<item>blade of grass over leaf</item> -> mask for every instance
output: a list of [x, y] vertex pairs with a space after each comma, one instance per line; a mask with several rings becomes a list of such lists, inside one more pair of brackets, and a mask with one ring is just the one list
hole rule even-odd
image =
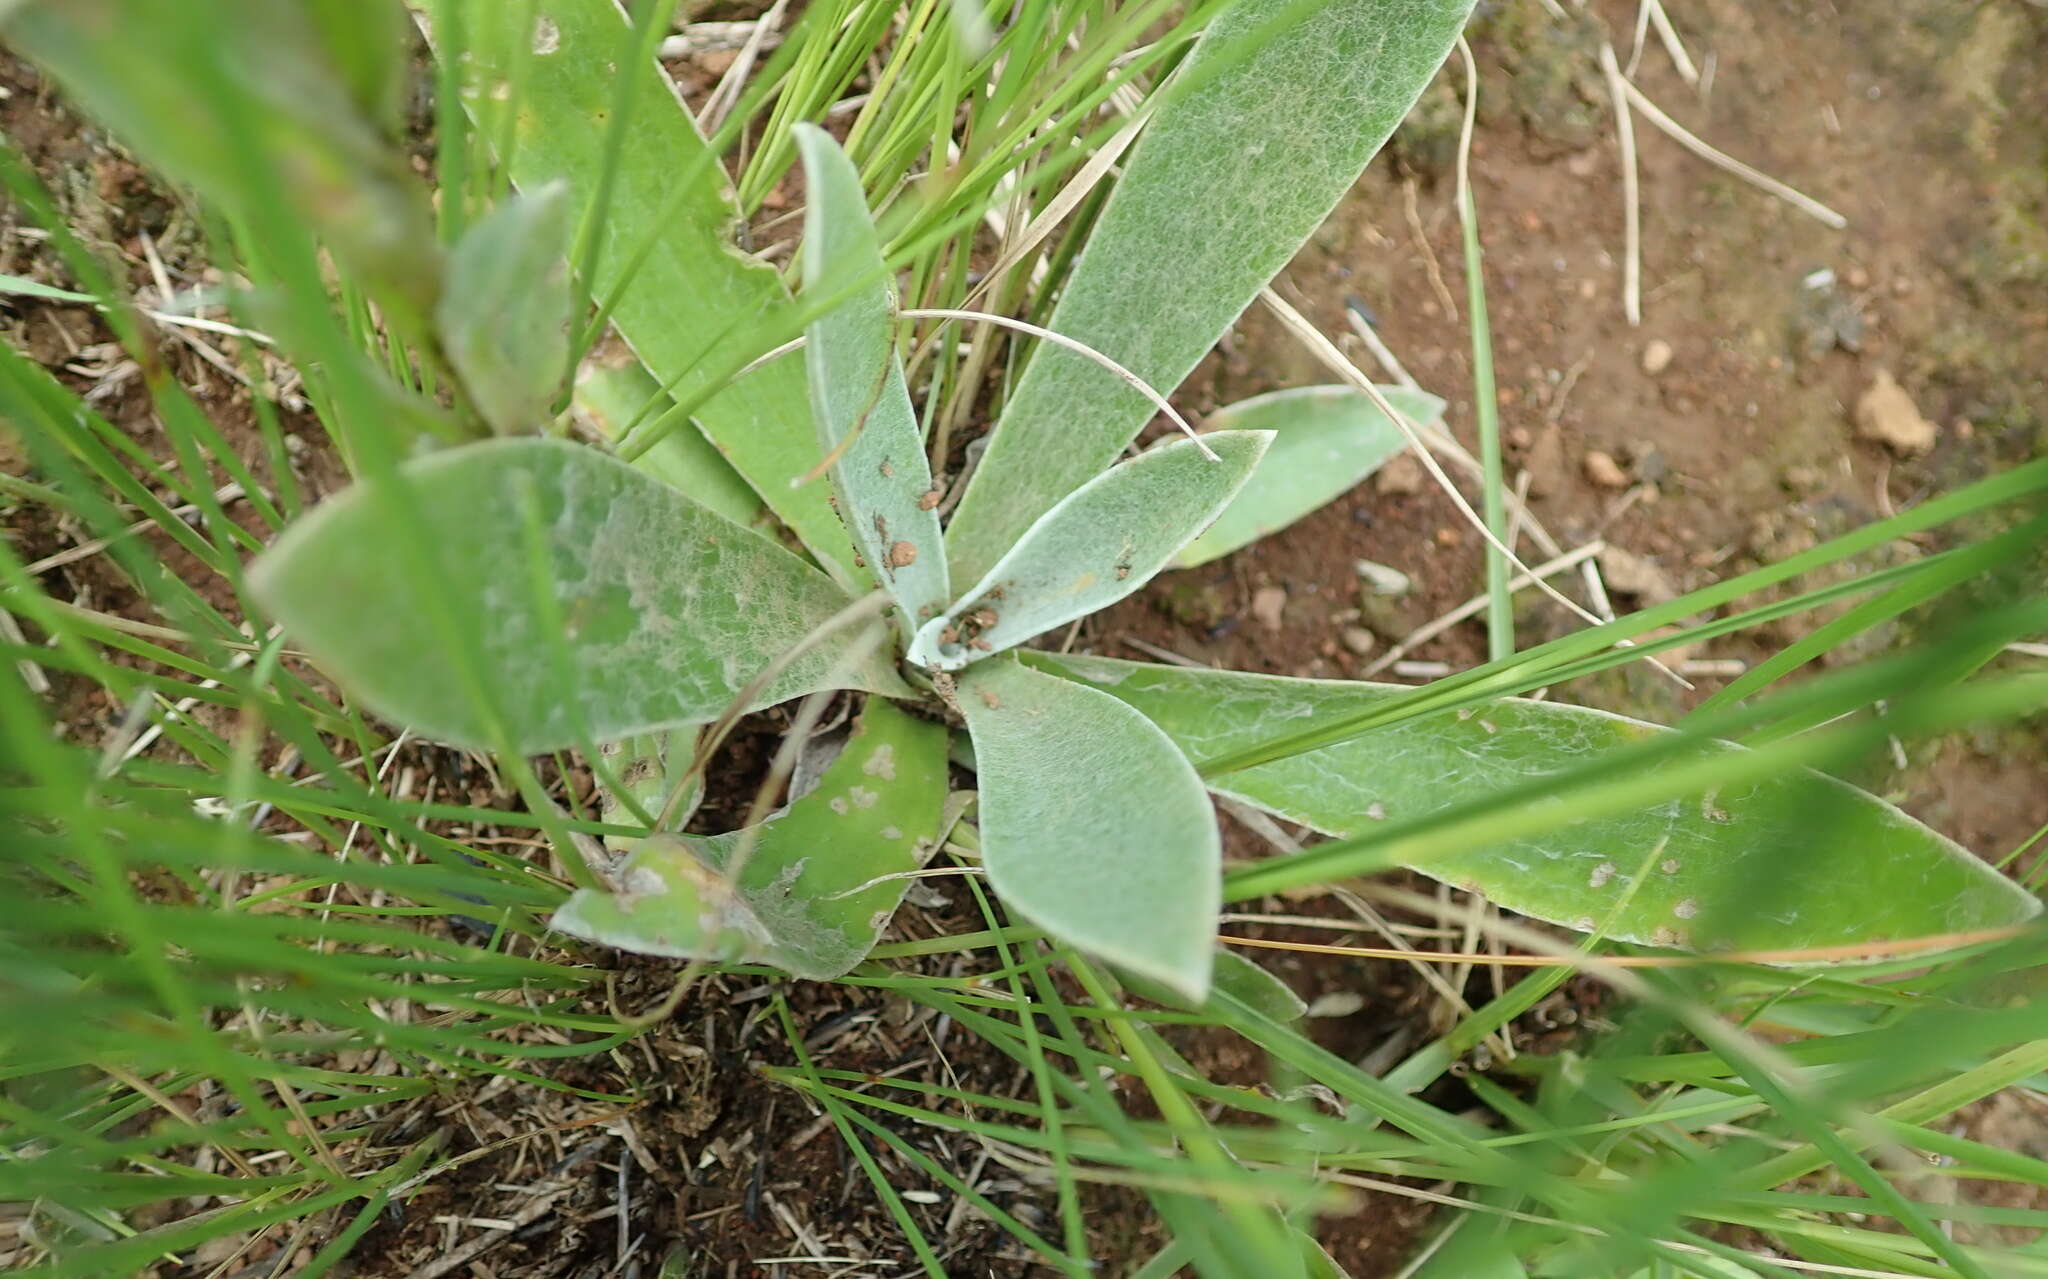
[[1204, 440], [1217, 459], [1206, 458], [1195, 440], [1175, 439], [1110, 469], [1048, 510], [1005, 556], [947, 612], [923, 624], [910, 648], [909, 659], [935, 670], [959, 669], [986, 653], [1002, 651], [1068, 621], [1093, 613], [1139, 589], [1169, 563], [1174, 554], [1216, 517], [1253, 472], [1273, 436], [1269, 431], [1237, 431], [1207, 435]]
[[[1175, 387], [1315, 229], [1406, 113], [1447, 54], [1470, 8], [1470, 0], [1330, 0], [1297, 16], [1285, 0], [1239, 0], [1213, 22], [1176, 75], [1200, 77], [1209, 58], [1239, 60], [1159, 110], [1134, 147], [1047, 326], [1107, 354], [1153, 386]], [[1143, 398], [1094, 366], [1043, 350], [1032, 360], [1005, 410], [948, 533], [955, 571], [963, 578], [979, 577], [1047, 510], [1116, 457], [1151, 415]], [[1250, 32], [1262, 42], [1248, 54], [1231, 46]]]
[[982, 850], [991, 882], [1007, 907], [1084, 951], [1163, 984], [1198, 1005], [1207, 995], [1213, 961], [1221, 851], [1214, 815], [1197, 776], [1163, 732], [1111, 696], [1005, 658], [979, 664], [960, 680], [958, 702], [975, 746]]
[[[1782, 950], [1883, 941], [2000, 927], [2024, 921], [2038, 910], [2032, 899], [1971, 854], [1882, 801], [1821, 774], [1790, 772], [1769, 781], [1740, 784], [1415, 863], [1415, 868], [1523, 914], [1637, 943], [1707, 949]], [[1577, 766], [1660, 733], [1654, 726], [1598, 711], [1550, 702], [1506, 700], [1391, 726], [1347, 742], [1213, 779], [1218, 790], [1335, 836], [1360, 837], [1382, 822], [1409, 820]], [[1143, 712], [1197, 758], [1226, 753], [1282, 724], [1303, 724], [1402, 695], [1399, 687], [1166, 668], [1109, 659], [1031, 655], [1032, 664], [1089, 682]], [[1703, 743], [1709, 753], [1740, 748]]]
[[[722, 163], [699, 132], [658, 63], [615, 67], [626, 20], [612, 0], [542, 0], [536, 27], [520, 31], [521, 6], [486, 0], [459, 0], [480, 50], [530, 49], [521, 101], [514, 105], [516, 146], [508, 163], [515, 183], [524, 189], [563, 179], [575, 192], [593, 192], [605, 159], [607, 124], [618, 85], [631, 88], [633, 128], [614, 139], [618, 152], [605, 220], [591, 231], [602, 248], [597, 279], [582, 282], [592, 296], [617, 298], [612, 317], [620, 334], [678, 401], [691, 402], [706, 389], [694, 379], [718, 366], [713, 353], [733, 334], [770, 321], [791, 304], [775, 268], [741, 251], [731, 238], [740, 214]], [[700, 404], [694, 420], [770, 508], [838, 578], [855, 583], [852, 545], [819, 485], [792, 489], [788, 481], [809, 471], [817, 459], [811, 432], [781, 429], [809, 415], [800, 367], [790, 361], [764, 365]], [[478, 65], [469, 93], [480, 101], [513, 75], [511, 65]]]
[[[283, 535], [251, 579], [263, 604], [341, 682], [372, 706], [430, 736], [477, 747], [495, 743], [490, 724], [498, 720], [515, 750], [533, 752], [714, 718], [753, 675], [846, 605], [839, 588], [790, 554], [708, 512], [666, 486], [590, 448], [530, 438], [473, 445], [406, 464], [405, 479], [433, 498], [421, 529], [394, 528], [366, 485], [337, 496]], [[414, 552], [416, 540], [437, 555], [456, 594], [448, 603], [459, 616], [485, 620], [478, 636], [494, 707], [473, 706], [425, 657], [431, 650], [411, 581], [389, 567]], [[757, 701], [762, 706], [817, 689], [833, 668], [830, 653], [801, 656]], [[536, 598], [521, 571], [530, 517], [542, 535], [544, 598]], [[856, 686], [897, 692], [900, 683], [878, 662], [850, 676]], [[571, 660], [550, 662], [557, 647]]]
[[895, 344], [895, 302], [876, 231], [869, 216], [858, 173], [828, 133], [804, 124], [794, 131], [806, 178], [805, 238], [802, 246], [805, 301], [825, 301], [833, 308], [807, 325], [805, 355], [811, 402], [822, 455], [829, 459], [844, 517], [874, 579], [898, 602], [906, 635], [945, 606], [950, 597], [945, 550], [936, 509], [938, 498]]
[[[1356, 486], [1407, 445], [1405, 436], [1368, 397], [1347, 387], [1319, 386], [1276, 391], [1239, 401], [1207, 417], [1206, 431], [1237, 429], [1271, 431], [1274, 441], [1247, 481], [1210, 526], [1177, 554], [1172, 567], [1187, 568], [1210, 562], [1299, 520]], [[1419, 424], [1435, 420], [1443, 410], [1443, 400], [1423, 392], [1388, 387], [1383, 393], [1397, 409]]]
[[[763, 513], [764, 507], [759, 497], [700, 431], [675, 431], [635, 457], [632, 464], [732, 522], [752, 529]], [[572, 402], [573, 413], [599, 438], [617, 444], [633, 423], [671, 408], [672, 402], [638, 360], [622, 343], [603, 343], [586, 360], [578, 372]]]

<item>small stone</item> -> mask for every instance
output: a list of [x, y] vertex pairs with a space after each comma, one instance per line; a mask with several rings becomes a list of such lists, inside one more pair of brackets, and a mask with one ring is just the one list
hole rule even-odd
[[1387, 461], [1380, 469], [1375, 480], [1376, 491], [1382, 495], [1403, 496], [1418, 493], [1423, 487], [1425, 475], [1422, 465], [1408, 452], [1404, 452]]
[[1310, 1018], [1324, 1019], [1350, 1016], [1360, 1011], [1365, 1005], [1365, 998], [1359, 993], [1348, 991], [1335, 991], [1318, 996], [1308, 1007], [1305, 1015]]
[[889, 567], [907, 567], [916, 561], [918, 554], [916, 546], [908, 541], [895, 541], [889, 549], [887, 558]]
[[1372, 631], [1356, 626], [1351, 626], [1341, 629], [1340, 637], [1345, 648], [1357, 656], [1362, 657], [1368, 656], [1378, 647], [1378, 640]]
[[1826, 484], [1826, 474], [1818, 467], [1796, 465], [1785, 468], [1780, 481], [1786, 489], [1799, 496], [1810, 496], [1820, 491]]
[[1653, 339], [1645, 345], [1640, 359], [1644, 373], [1654, 376], [1661, 374], [1671, 365], [1675, 353], [1671, 344], [1663, 339]]
[[1597, 487], [1609, 489], [1621, 489], [1627, 487], [1630, 478], [1610, 454], [1598, 450], [1586, 452], [1582, 460], [1582, 469], [1587, 479]]
[[1635, 597], [1646, 604], [1661, 603], [1677, 597], [1678, 593], [1668, 575], [1651, 559], [1616, 546], [1608, 546], [1599, 553], [1598, 560], [1604, 582], [1612, 591]]
[[1916, 456], [1928, 452], [1934, 445], [1937, 433], [1936, 425], [1924, 417], [1910, 396], [1896, 381], [1888, 369], [1878, 368], [1870, 386], [1858, 400], [1855, 411], [1856, 431], [1859, 438], [1880, 442], [1901, 456]]
[[1363, 559], [1356, 561], [1353, 568], [1369, 590], [1375, 594], [1394, 597], [1405, 596], [1412, 588], [1412, 579], [1406, 574], [1390, 566]]
[[1288, 600], [1287, 592], [1280, 586], [1259, 587], [1254, 593], [1251, 601], [1250, 610], [1254, 618], [1268, 631], [1278, 631], [1282, 625], [1284, 610]]

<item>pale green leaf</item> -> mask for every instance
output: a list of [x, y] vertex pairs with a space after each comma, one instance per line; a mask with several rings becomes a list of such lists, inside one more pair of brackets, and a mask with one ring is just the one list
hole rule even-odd
[[[627, 22], [614, 0], [540, 0], [535, 26], [521, 25], [536, 6], [489, 0], [458, 0], [471, 41], [469, 108], [490, 135], [500, 99], [517, 77], [509, 171], [522, 189], [562, 179], [584, 200], [598, 187], [618, 76], [632, 77], [632, 125], [624, 134], [603, 239], [598, 279], [587, 282], [595, 297], [611, 298], [628, 268], [634, 271], [612, 315], [619, 333], [678, 400], [694, 402], [731, 351], [724, 345], [792, 305], [775, 268], [738, 249], [731, 237], [741, 215], [721, 160], [712, 153], [659, 65], [619, 67]], [[853, 547], [820, 485], [790, 486], [819, 460], [799, 362], [777, 359], [721, 390], [697, 410], [696, 423], [769, 506], [833, 574], [849, 584], [862, 580], [852, 567]], [[636, 252], [651, 239], [651, 251], [637, 260]]]
[[[1428, 84], [1462, 27], [1472, 0], [1239, 0], [1214, 21], [1165, 89], [1169, 96], [1134, 147], [1049, 320], [1050, 328], [1109, 355], [1157, 389], [1175, 387], [1327, 215]], [[1115, 458], [1155, 411], [1146, 398], [1092, 361], [1044, 347], [1034, 355], [1009, 402], [949, 530], [954, 572], [965, 579], [985, 571], [1041, 514]]]
[[[1794, 771], [1756, 785], [1668, 802], [1651, 809], [1588, 819], [1551, 832], [1417, 864], [1415, 870], [1476, 891], [1524, 915], [1643, 944], [1770, 951], [1864, 944], [2010, 925], [2038, 913], [2034, 899], [1970, 853], [1877, 798], [1816, 772]], [[1667, 729], [1587, 708], [1506, 698], [1487, 707], [1397, 723], [1340, 744], [1222, 776], [1215, 789], [1332, 835], [1359, 836], [1381, 822], [1415, 818], [1580, 765]], [[1392, 686], [1166, 668], [1112, 660], [1032, 654], [1033, 661], [1107, 691], [1150, 717], [1194, 759], [1212, 758], [1291, 730], [1358, 712], [1413, 690]]]
[[1176, 439], [1109, 469], [1047, 511], [973, 589], [964, 593], [957, 604], [920, 628], [909, 652], [910, 660], [935, 670], [953, 670], [1107, 606], [1139, 589], [1214, 518], [1249, 476], [1272, 438], [1268, 432], [1232, 431], [1203, 437], [1216, 458], [1205, 457], [1192, 440]]
[[[662, 483], [588, 447], [529, 437], [484, 442], [419, 458], [402, 468], [420, 524], [405, 525], [396, 496], [359, 483], [286, 530], [251, 572], [258, 601], [335, 680], [371, 708], [430, 737], [472, 747], [540, 751], [716, 717], [751, 679], [841, 610], [848, 600], [837, 586], [797, 557], [699, 507]], [[753, 703], [761, 706], [828, 686], [905, 691], [879, 657], [842, 669], [839, 655], [853, 637], [843, 634], [797, 658]], [[467, 653], [445, 644], [436, 617], [466, 629]]]
[[936, 508], [938, 499], [894, 340], [895, 304], [878, 237], [866, 207], [859, 174], [831, 136], [815, 126], [801, 125], [794, 131], [806, 177], [805, 237], [802, 248], [806, 300], [835, 303], [830, 311], [807, 326], [805, 355], [812, 409], [822, 453], [838, 458], [831, 470], [844, 516], [870, 571], [900, 605], [907, 634], [944, 607], [950, 598], [945, 551]]
[[979, 792], [978, 819], [984, 861], [991, 883], [1009, 910], [1069, 943], [1198, 1004], [1208, 996], [1220, 897], [1220, 842], [1211, 803], [1191, 765], [1161, 730], [1111, 696], [1005, 659], [974, 666], [959, 681], [958, 703], [973, 740]]
[[864, 960], [906, 892], [907, 878], [934, 848], [947, 789], [947, 730], [875, 698], [869, 700], [851, 738], [812, 790], [757, 827], [712, 837], [659, 836], [643, 841], [622, 868], [619, 895], [579, 889], [556, 913], [551, 924], [563, 932], [633, 952], [673, 957], [766, 962], [800, 977], [825, 980], [843, 975]]
[[[1234, 403], [1208, 416], [1204, 430], [1253, 429], [1273, 431], [1274, 442], [1251, 476], [1209, 528], [1180, 552], [1173, 566], [1191, 567], [1214, 560], [1295, 522], [1350, 490], [1407, 446], [1407, 437], [1363, 391], [1341, 386], [1317, 386], [1276, 391]], [[1433, 422], [1442, 412], [1443, 400], [1418, 390], [1390, 386], [1382, 391], [1394, 408], [1417, 425]]]
[[1224, 996], [1232, 998], [1279, 1023], [1293, 1023], [1305, 1016], [1308, 1006], [1288, 984], [1255, 962], [1240, 955], [1226, 945], [1216, 948], [1210, 1001], [1199, 1008], [1188, 1005], [1186, 1000], [1159, 982], [1123, 971], [1117, 975], [1132, 993], [1157, 1003], [1190, 1008], [1194, 1011], [1207, 1011], [1215, 1007], [1215, 1001]]
[[446, 283], [435, 313], [444, 348], [483, 418], [500, 434], [531, 433], [545, 426], [568, 359], [572, 298], [566, 254], [570, 201], [567, 187], [553, 182], [510, 197], [466, 232], [449, 258]]
[[[674, 431], [632, 461], [633, 465], [673, 486], [693, 500], [732, 521], [752, 528], [763, 512], [761, 500], [701, 432], [688, 428]], [[572, 404], [577, 416], [601, 437], [616, 443], [629, 423], [661, 414], [673, 403], [634, 355], [618, 343], [603, 344], [579, 369]]]

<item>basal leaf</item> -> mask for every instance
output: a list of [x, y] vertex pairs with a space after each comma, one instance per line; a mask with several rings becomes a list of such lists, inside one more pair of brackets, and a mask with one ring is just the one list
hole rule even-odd
[[[1348, 491], [1407, 446], [1407, 437], [1362, 391], [1342, 386], [1317, 386], [1276, 391], [1237, 402], [1209, 416], [1204, 430], [1253, 429], [1273, 431], [1274, 442], [1249, 479], [1206, 531], [1182, 549], [1173, 567], [1188, 568], [1213, 560], [1293, 523]], [[1382, 391], [1391, 404], [1414, 423], [1430, 423], [1442, 413], [1443, 400], [1420, 391], [1390, 386]]]
[[[345, 491], [284, 532], [252, 572], [257, 599], [337, 682], [380, 713], [434, 738], [476, 748], [553, 749], [716, 717], [753, 677], [846, 606], [844, 592], [795, 556], [696, 505], [662, 483], [593, 449], [539, 438], [511, 438], [435, 453], [402, 468], [422, 523], [407, 527], [401, 504], [363, 483]], [[906, 692], [879, 657], [838, 670], [850, 634], [843, 634], [800, 657], [755, 702], [761, 706], [830, 685]], [[465, 629], [468, 653], [450, 650], [436, 617]]]
[[[763, 512], [761, 500], [702, 433], [692, 429], [675, 431], [633, 460], [632, 465], [668, 483], [696, 502], [734, 522], [752, 528]], [[673, 404], [653, 377], [623, 343], [606, 342], [587, 358], [578, 372], [573, 402], [574, 411], [600, 436], [616, 443], [634, 418], [657, 415]], [[658, 405], [642, 414], [651, 399], [658, 399]]]
[[895, 305], [877, 234], [869, 216], [858, 172], [828, 133], [803, 124], [794, 131], [805, 169], [807, 202], [802, 252], [805, 296], [817, 302], [845, 298], [807, 327], [805, 356], [812, 409], [824, 455], [838, 457], [832, 469], [842, 513], [871, 573], [900, 604], [907, 634], [944, 607], [950, 598], [945, 552], [936, 509], [938, 499], [894, 342]]
[[978, 664], [959, 680], [958, 703], [972, 736], [978, 779], [980, 836], [989, 880], [1008, 908], [1059, 938], [1199, 1005], [1209, 991], [1220, 897], [1220, 843], [1211, 803], [1191, 765], [1163, 732], [1116, 698], [1006, 659]]
[[[508, 168], [521, 189], [563, 179], [585, 204], [599, 186], [618, 77], [632, 77], [631, 124], [623, 135], [603, 238], [598, 278], [587, 282], [594, 297], [610, 298], [629, 269], [633, 270], [613, 313], [615, 326], [651, 372], [684, 401], [694, 401], [729, 352], [724, 345], [792, 305], [775, 268], [739, 250], [731, 235], [741, 216], [722, 163], [710, 150], [658, 64], [619, 67], [626, 20], [615, 0], [540, 0], [537, 6], [490, 0], [458, 0], [471, 41], [469, 108], [489, 132], [511, 83], [519, 83]], [[817, 452], [798, 361], [777, 359], [721, 390], [697, 410], [696, 423], [770, 507], [835, 576], [850, 584], [862, 580], [852, 567], [853, 547], [820, 485], [789, 486], [815, 464]]]
[[[1255, 962], [1240, 955], [1225, 945], [1216, 949], [1209, 1006], [1222, 997], [1227, 995], [1253, 1008], [1263, 1015], [1283, 1024], [1299, 1021], [1306, 1013], [1308, 1006], [1288, 984]], [[1131, 992], [1154, 1002], [1175, 1006], [1188, 1006], [1196, 1012], [1204, 1009], [1186, 1005], [1185, 999], [1159, 982], [1121, 971], [1118, 975]]]
[[[2015, 924], [2038, 913], [2036, 900], [1971, 854], [1877, 798], [1819, 773], [1795, 771], [1754, 786], [1676, 800], [1647, 810], [1589, 819], [1546, 834], [1417, 864], [1421, 872], [1471, 889], [1518, 913], [1639, 943], [1708, 949], [1783, 950], [1875, 943]], [[1226, 775], [1215, 788], [1332, 835], [1361, 835], [1379, 821], [1413, 818], [1572, 767], [1666, 730], [1605, 712], [1547, 702], [1505, 699], [1476, 712], [1458, 712], [1394, 724], [1347, 742]], [[1032, 662], [1103, 689], [1147, 715], [1193, 758], [1210, 758], [1322, 719], [1350, 715], [1410, 690], [1391, 686], [1166, 668], [1104, 659], [1031, 654]]]
[[572, 300], [566, 256], [570, 200], [567, 188], [555, 182], [512, 196], [469, 229], [450, 255], [446, 284], [435, 314], [442, 341], [473, 402], [489, 424], [500, 434], [532, 433], [545, 425], [568, 359]]
[[[1156, 388], [1175, 387], [1327, 215], [1429, 82], [1462, 28], [1472, 0], [1239, 0], [1214, 21], [1165, 89], [1170, 96], [1137, 143], [1061, 294], [1049, 327], [1107, 354]], [[1030, 360], [948, 531], [954, 572], [964, 579], [983, 573], [1041, 514], [1113, 460], [1154, 413], [1145, 397], [1092, 361], [1046, 347]]]
[[554, 913], [549, 924], [560, 932], [627, 951], [664, 957], [729, 962], [757, 961], [773, 946], [768, 929], [732, 886], [702, 860], [689, 839], [664, 833], [639, 841], [620, 870], [620, 892], [612, 893], [580, 888]]
[[[947, 732], [944, 726], [909, 715], [879, 698], [871, 698], [846, 746], [812, 790], [757, 827], [708, 838], [660, 836], [642, 842], [622, 869], [622, 894], [580, 890], [554, 915], [554, 928], [628, 951], [673, 957], [766, 962], [809, 980], [840, 977], [865, 959], [900, 902], [909, 881], [885, 878], [916, 870], [934, 848], [947, 789]], [[726, 882], [737, 866], [736, 884]]]
[[1047, 511], [1011, 550], [947, 612], [925, 624], [910, 647], [910, 660], [936, 670], [952, 670], [1100, 609], [1139, 589], [1214, 518], [1250, 475], [1271, 439], [1269, 432], [1233, 431], [1204, 436], [1217, 459], [1206, 458], [1191, 440], [1175, 440], [1112, 467]]

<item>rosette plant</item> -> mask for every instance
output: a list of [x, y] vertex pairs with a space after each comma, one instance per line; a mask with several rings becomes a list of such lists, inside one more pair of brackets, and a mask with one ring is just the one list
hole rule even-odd
[[[800, 295], [723, 235], [737, 213], [703, 141], [652, 65], [594, 74], [619, 43], [611, 0], [549, 0], [504, 160], [519, 190], [452, 253], [438, 316], [443, 347], [499, 438], [438, 449], [339, 494], [283, 535], [257, 566], [255, 595], [295, 644], [366, 705], [430, 739], [511, 754], [579, 750], [612, 791], [614, 820], [638, 831], [553, 916], [561, 932], [656, 955], [765, 962], [807, 978], [846, 973], [870, 951], [915, 872], [942, 847], [979, 862], [1011, 916], [1190, 1001], [1208, 993], [1223, 886], [1216, 793], [1345, 840], [1448, 809], [1464, 796], [1541, 779], [1663, 730], [1567, 704], [1500, 699], [1399, 718], [1380, 713], [1414, 689], [1152, 666], [1030, 647], [1172, 569], [1221, 555], [1341, 494], [1410, 441], [1393, 413], [1426, 423], [1443, 405], [1421, 392], [1310, 388], [1259, 397], [1126, 457], [1157, 409], [1156, 390], [1176, 386], [1312, 232], [1410, 107], [1454, 44], [1470, 0], [1240, 0], [1215, 19], [1166, 83], [1059, 291], [1042, 341], [1017, 373], [970, 476], [936, 475], [899, 346], [902, 311], [858, 169], [823, 129], [796, 130], [805, 190]], [[1813, 772], [1738, 770], [1738, 781], [1681, 798], [1560, 814], [1533, 797], [1521, 822], [1449, 856], [1394, 841], [1381, 864], [1409, 864], [1529, 915], [1640, 944], [1753, 950], [1843, 947], [2010, 924], [2034, 903], [1982, 863], [1880, 800]], [[636, 95], [635, 159], [666, 155], [694, 215], [584, 285], [678, 406], [601, 448], [547, 431], [573, 307], [564, 240], [619, 73]], [[837, 689], [860, 701], [839, 753], [814, 752], [781, 808], [722, 836], [681, 835], [694, 767], [738, 714]], [[804, 315], [802, 353], [756, 360], [723, 385], [704, 384], [695, 316], [733, 309]], [[671, 207], [655, 162], [648, 187], [608, 192], [617, 221]], [[510, 20], [480, 0], [463, 7], [475, 33]], [[479, 53], [472, 106], [487, 111], [494, 71]], [[950, 801], [955, 760], [972, 771], [972, 803]], [[1699, 743], [1688, 758], [1718, 759], [1740, 748]]]

